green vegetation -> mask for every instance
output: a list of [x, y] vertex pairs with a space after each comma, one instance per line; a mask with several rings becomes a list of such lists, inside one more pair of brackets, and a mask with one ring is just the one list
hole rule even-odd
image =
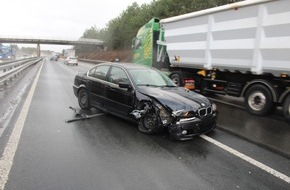
[[[116, 18], [110, 21], [105, 29], [99, 29], [94, 26], [90, 28], [85, 31], [82, 37], [85, 38], [99, 39], [104, 41], [106, 47], [110, 50], [115, 50], [126, 49], [131, 48], [132, 39], [134, 38], [139, 28], [149, 21], [151, 18], [156, 17], [161, 19], [187, 13], [201, 10], [214, 7], [223, 5], [241, 0], [178, 0], [154, 0], [149, 4], [143, 4], [139, 6], [136, 2], [129, 6]], [[76, 50], [79, 52], [84, 52], [90, 50], [95, 50], [89, 46], [75, 46]]]

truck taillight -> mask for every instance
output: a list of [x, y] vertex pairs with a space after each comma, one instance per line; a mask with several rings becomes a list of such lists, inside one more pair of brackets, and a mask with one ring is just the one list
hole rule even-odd
[[185, 79], [184, 82], [184, 87], [190, 90], [195, 90], [195, 80], [193, 79]]

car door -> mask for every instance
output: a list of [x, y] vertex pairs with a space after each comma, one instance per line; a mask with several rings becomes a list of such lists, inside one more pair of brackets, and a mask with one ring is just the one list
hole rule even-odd
[[101, 65], [91, 69], [88, 74], [89, 81], [88, 84], [88, 90], [90, 98], [91, 104], [96, 107], [98, 107], [104, 109], [107, 102], [105, 101], [107, 100], [105, 96], [106, 92], [106, 85], [107, 81], [105, 80], [110, 67], [111, 66], [105, 65]]
[[127, 74], [124, 69], [121, 68], [116, 66], [112, 66], [111, 70], [109, 72], [108, 76], [108, 80], [109, 84], [107, 85], [106, 86], [106, 96], [108, 100], [107, 106], [107, 110], [113, 113], [122, 117], [128, 118], [130, 113], [132, 110], [134, 101], [134, 97], [135, 97], [133, 88], [123, 88], [119, 87], [119, 83], [128, 84], [132, 85]]

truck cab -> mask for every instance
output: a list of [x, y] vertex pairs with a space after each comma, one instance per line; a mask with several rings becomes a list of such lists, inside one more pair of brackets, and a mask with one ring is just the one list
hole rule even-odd
[[168, 57], [166, 53], [166, 49], [162, 50], [161, 46], [157, 46], [154, 44], [157, 44], [159, 39], [164, 39], [164, 33], [160, 28], [159, 19], [157, 18], [152, 18], [151, 20], [140, 28], [135, 38], [133, 39], [132, 43], [133, 55], [134, 53], [133, 62], [136, 63], [154, 67], [163, 70], [168, 70], [169, 63], [166, 61]]

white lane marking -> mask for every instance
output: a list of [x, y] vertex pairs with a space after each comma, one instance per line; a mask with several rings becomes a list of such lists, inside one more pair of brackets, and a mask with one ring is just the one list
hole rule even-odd
[[286, 174], [281, 173], [276, 170], [273, 169], [268, 166], [249, 157], [244, 154], [237, 151], [215, 140], [205, 135], [200, 135], [200, 137], [209, 142], [232, 154], [240, 158], [257, 167], [263, 170], [288, 183], [290, 183], [290, 177], [285, 175]]
[[26, 100], [21, 111], [17, 121], [14, 127], [13, 131], [5, 148], [2, 156], [0, 160], [0, 190], [4, 190], [6, 182], [8, 181], [8, 177], [12, 166], [13, 165], [13, 161], [18, 145], [20, 138], [25, 122], [29, 109], [35, 90], [40, 74], [41, 70], [42, 70], [43, 63], [43, 61], [39, 70], [33, 83]]

